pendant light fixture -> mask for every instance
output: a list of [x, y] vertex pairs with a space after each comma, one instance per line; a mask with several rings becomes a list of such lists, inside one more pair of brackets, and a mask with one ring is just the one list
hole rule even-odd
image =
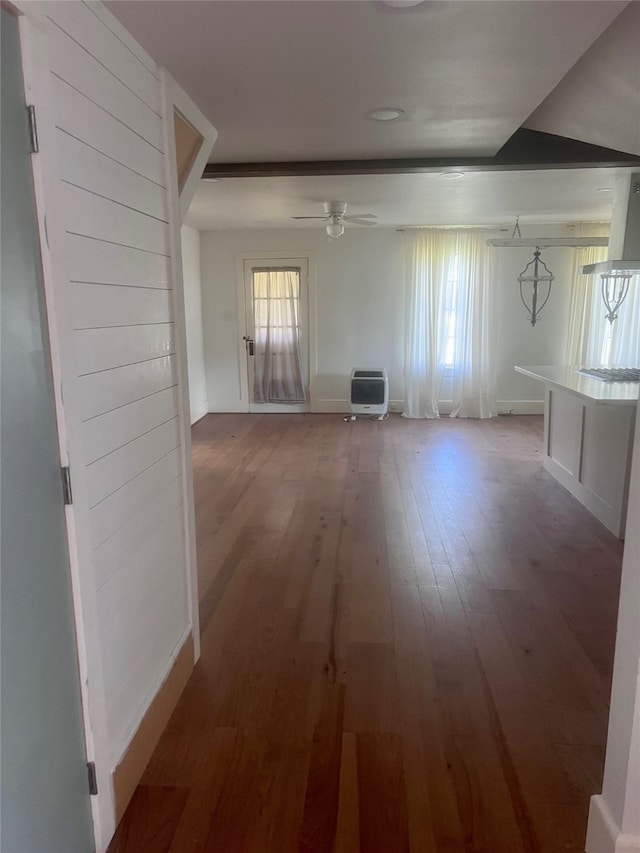
[[601, 274], [601, 289], [602, 299], [607, 310], [605, 317], [611, 325], [617, 318], [619, 309], [627, 297], [631, 280], [634, 274], [630, 272], [609, 272]]
[[[520, 297], [527, 311], [531, 325], [535, 326], [543, 309], [549, 300], [554, 276], [541, 258], [541, 249], [551, 247], [570, 246], [575, 247], [598, 246], [607, 246], [610, 240], [606, 237], [546, 237], [522, 238], [518, 217], [517, 215], [511, 238], [494, 238], [487, 240], [487, 245], [499, 248], [516, 248], [535, 247], [533, 258], [517, 278], [520, 288]], [[609, 314], [614, 314], [626, 295], [626, 290], [618, 301], [619, 288], [618, 294], [614, 293], [608, 306]]]
[[[554, 281], [554, 276], [541, 258], [540, 248], [536, 247], [533, 258], [518, 277], [521, 300], [527, 310], [532, 328], [536, 324], [541, 312], [549, 300], [552, 282]], [[526, 301], [525, 292], [530, 285], [530, 304]], [[531, 267], [533, 267], [531, 273], [527, 274]]]
[[617, 177], [616, 181], [609, 248], [609, 257], [608, 261], [582, 266], [583, 274], [601, 273], [601, 295], [607, 311], [605, 317], [611, 325], [617, 319], [618, 313], [628, 294], [631, 280], [635, 276], [640, 275], [640, 173]]
[[[528, 313], [530, 322], [533, 328], [539, 318], [540, 313], [548, 302], [551, 292], [551, 287], [555, 277], [541, 258], [540, 248], [536, 245], [532, 261], [531, 260], [517, 278], [520, 288], [520, 298]], [[517, 216], [511, 239], [522, 239], [519, 223], [519, 216]], [[530, 302], [526, 301], [528, 296]]]

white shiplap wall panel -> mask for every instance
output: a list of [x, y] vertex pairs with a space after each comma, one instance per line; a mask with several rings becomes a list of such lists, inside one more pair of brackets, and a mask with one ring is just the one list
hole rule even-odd
[[[164, 563], [171, 570], [161, 575], [163, 582], [156, 595], [148, 595], [144, 602], [145, 609], [138, 613], [138, 630], [134, 638], [129, 635], [121, 615], [116, 616], [114, 641], [111, 657], [114, 667], [106, 672], [105, 681], [107, 690], [112, 698], [108, 710], [108, 725], [113, 732], [124, 732], [126, 736], [133, 733], [127, 729], [146, 707], [159, 687], [152, 675], [155, 662], [159, 658], [172, 660], [177, 645], [184, 635], [181, 629], [185, 622], [187, 611], [186, 597], [173, 568], [180, 555], [180, 547], [175, 547], [166, 555]], [[161, 611], [165, 618], [161, 623], [153, 616]], [[131, 657], [130, 648], [135, 643], [136, 655]], [[119, 756], [114, 752], [113, 761], [117, 762]], [[157, 565], [160, 570], [165, 565]]]
[[161, 186], [69, 135], [59, 131], [58, 148], [60, 155], [60, 175], [62, 180], [85, 188], [98, 195], [126, 206], [137, 211], [167, 221], [166, 190]]
[[52, 75], [51, 85], [56, 104], [56, 116], [58, 128], [63, 132], [83, 141], [97, 150], [160, 185], [164, 183], [163, 154], [152, 145], [69, 84]]
[[120, 43], [122, 43], [147, 70], [155, 77], [159, 79], [158, 67], [152, 58], [133, 37], [128, 31], [123, 28], [113, 16], [99, 0], [83, 0], [85, 6], [98, 18]]
[[86, 450], [86, 461], [88, 465], [147, 432], [159, 424], [167, 421], [176, 413], [177, 387], [172, 387], [150, 395], [88, 421], [82, 424], [83, 440]]
[[47, 7], [48, 18], [93, 57], [122, 83], [159, 115], [161, 114], [161, 101], [157, 75], [143, 65], [137, 57], [118, 39], [114, 39], [114, 33], [84, 3], [48, 2]]
[[113, 327], [140, 326], [154, 324], [171, 323], [173, 318], [171, 290], [151, 288], [138, 288], [106, 284], [92, 284], [72, 282], [70, 286], [72, 318], [75, 330], [84, 330]]
[[93, 547], [97, 548], [124, 525], [134, 515], [138, 512], [182, 473], [180, 455], [177, 451], [173, 451], [126, 485], [117, 493], [99, 504], [90, 511], [90, 524]]
[[180, 476], [159, 493], [100, 546], [95, 550], [93, 555], [96, 587], [98, 589], [120, 570], [127, 560], [134, 556], [146, 541], [156, 535], [158, 530], [167, 525], [167, 520], [182, 504], [182, 484]]
[[112, 71], [103, 66], [54, 24], [51, 25], [49, 41], [49, 56], [52, 73], [68, 83], [105, 110], [148, 142], [159, 151], [163, 152], [163, 129], [161, 116], [152, 109], [115, 77], [116, 68]]
[[169, 288], [168, 257], [96, 239], [90, 239], [74, 235], [68, 235], [67, 240], [70, 254], [69, 269], [71, 282], [110, 284], [136, 287]]
[[127, 483], [179, 446], [179, 428], [176, 415], [170, 420], [157, 426], [151, 430], [89, 465], [89, 501], [92, 508], [106, 498], [115, 493]]
[[[108, 693], [116, 698], [121, 686], [134, 673], [140, 659], [138, 655], [148, 645], [150, 638], [163, 636], [168, 623], [175, 614], [182, 616], [185, 609], [174, 567], [181, 559], [180, 541], [166, 531], [175, 530], [180, 518], [180, 509], [167, 520], [166, 530], [154, 537], [101, 588], [98, 618], [105, 631], [113, 631], [113, 640], [109, 657], [105, 664], [105, 681]], [[157, 618], [158, 607], [156, 603], [158, 599], [165, 599], [164, 605], [160, 608], [166, 618], [162, 624]], [[136, 648], [136, 655], [132, 657], [131, 648]], [[171, 635], [171, 642], [175, 644], [176, 637]], [[172, 627], [170, 634], [176, 634]]]
[[114, 410], [162, 390], [172, 387], [177, 383], [177, 377], [174, 356], [169, 356], [80, 377], [78, 381], [81, 394], [79, 413], [83, 421]]
[[164, 151], [172, 148], [172, 109], [168, 105], [164, 74], [102, 4], [81, 2], [17, 2], [34, 49], [27, 63], [41, 134], [41, 152], [34, 160], [44, 263], [57, 355], [62, 460], [70, 464], [74, 501], [68, 512], [73, 545], [72, 566], [87, 725], [89, 758], [96, 760], [100, 794], [92, 800], [99, 850], [104, 850], [115, 827], [111, 775], [173, 663], [177, 651], [198, 617], [192, 592], [191, 480], [185, 448], [190, 443], [185, 415], [183, 318], [173, 287], [181, 293], [174, 162], [168, 163]]
[[[119, 627], [129, 631], [130, 617], [139, 612], [148, 612], [147, 602], [158, 590], [171, 572], [171, 566], [164, 561], [165, 556], [177, 545], [173, 532], [180, 523], [180, 512], [178, 507], [170, 516], [165, 527], [147, 539], [140, 548], [123, 561], [117, 572], [102, 586], [99, 609], [99, 617], [105, 626], [119, 619]], [[113, 667], [112, 671], [117, 674], [117, 667]]]
[[[174, 540], [162, 554], [157, 541], [153, 539], [154, 550], [151, 555], [135, 563], [136, 574], [119, 573], [102, 588], [101, 606], [108, 596], [107, 587], [118, 585], [118, 596], [124, 603], [115, 613], [105, 608], [105, 612], [99, 612], [99, 624], [114, 633], [108, 658], [104, 663], [106, 691], [113, 699], [108, 708], [108, 716], [113, 730], [118, 731], [127, 725], [127, 718], [139, 700], [145, 697], [145, 686], [139, 682], [149, 676], [150, 664], [157, 655], [160, 645], [163, 657], [170, 656], [179, 636], [180, 625], [184, 623], [186, 606], [174, 568], [181, 555], [180, 542]], [[122, 593], [127, 591], [127, 580], [130, 587], [130, 595], [122, 599]], [[157, 611], [163, 612], [164, 619], [161, 623], [157, 619]], [[140, 589], [145, 589], [145, 596], [137, 595]], [[122, 706], [129, 712], [123, 715]], [[133, 647], [137, 654], [130, 654]], [[138, 683], [140, 690], [133, 688]], [[144, 661], [145, 651], [148, 659]]]
[[74, 335], [77, 356], [82, 365], [82, 376], [92, 373], [168, 355], [175, 354], [173, 323], [166, 323], [131, 326], [120, 326], [78, 330]]
[[66, 230], [70, 233], [103, 240], [169, 256], [168, 228], [165, 222], [96, 195], [90, 191], [65, 183], [61, 183], [63, 200], [67, 209]]

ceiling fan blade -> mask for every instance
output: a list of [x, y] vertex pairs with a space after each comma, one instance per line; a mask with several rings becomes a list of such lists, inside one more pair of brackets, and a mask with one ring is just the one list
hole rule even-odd
[[293, 219], [300, 220], [325, 220], [328, 218], [325, 216], [292, 216], [289, 218]]
[[360, 217], [354, 216], [353, 217], [347, 216], [344, 220], [349, 223], [364, 226], [372, 226], [376, 224], [375, 219], [377, 218], [373, 216], [373, 220], [369, 218]]
[[362, 214], [350, 215], [343, 217], [347, 220], [355, 218], [360, 219], [377, 219], [376, 215], [369, 213], [365, 213], [367, 214]]

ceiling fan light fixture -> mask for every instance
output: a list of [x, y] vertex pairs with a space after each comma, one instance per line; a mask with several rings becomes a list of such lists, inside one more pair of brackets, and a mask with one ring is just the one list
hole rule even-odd
[[366, 115], [373, 120], [382, 122], [397, 121], [405, 115], [405, 111], [400, 108], [390, 107], [383, 108], [378, 108], [371, 111]]
[[326, 229], [327, 235], [332, 238], [336, 238], [341, 236], [344, 232], [344, 226], [340, 220], [337, 217], [333, 219], [327, 224]]

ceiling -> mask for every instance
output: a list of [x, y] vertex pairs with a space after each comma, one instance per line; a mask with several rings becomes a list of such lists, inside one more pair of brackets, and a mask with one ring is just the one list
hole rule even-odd
[[[215, 126], [219, 135], [209, 161], [218, 164], [418, 157], [491, 157], [520, 128], [627, 5], [627, 0], [430, 0], [409, 8], [394, 8], [377, 0], [161, 0], [118, 0], [106, 4], [160, 65], [166, 67]], [[350, 213], [373, 212], [381, 225], [500, 223], [519, 212], [532, 221], [561, 221], [610, 215], [611, 197], [597, 189], [613, 185], [611, 171], [582, 169], [551, 172], [475, 172], [457, 181], [436, 174], [230, 178], [200, 185], [187, 222], [200, 229], [292, 227], [290, 216], [322, 213], [321, 201], [348, 200]], [[366, 113], [383, 106], [404, 109], [404, 116], [395, 122], [374, 122]]]
[[378, 226], [499, 224], [511, 225], [518, 213], [523, 223], [607, 220], [611, 217], [613, 177], [624, 169], [568, 169], [548, 171], [471, 172], [458, 179], [441, 177], [439, 173], [400, 175], [354, 175], [350, 176], [233, 178], [202, 182], [191, 206], [185, 223], [199, 230], [209, 230], [322, 227], [322, 223], [292, 221], [291, 216], [323, 215], [323, 200], [348, 200], [348, 214], [374, 213]]

